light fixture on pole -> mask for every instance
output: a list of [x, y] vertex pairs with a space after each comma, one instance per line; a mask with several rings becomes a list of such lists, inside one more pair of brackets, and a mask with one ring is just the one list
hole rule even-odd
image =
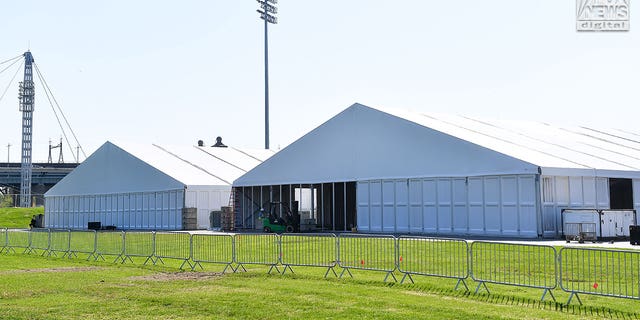
[[277, 17], [274, 15], [277, 14], [277, 8], [275, 5], [277, 4], [277, 0], [256, 0], [260, 4], [260, 8], [256, 11], [260, 13], [260, 17], [264, 22], [264, 34], [265, 64], [265, 149], [269, 149], [269, 99], [268, 76], [268, 23], [277, 24]]

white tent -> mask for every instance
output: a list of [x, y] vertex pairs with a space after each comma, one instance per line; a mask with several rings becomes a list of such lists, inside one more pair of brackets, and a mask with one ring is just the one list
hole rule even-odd
[[254, 210], [254, 203], [263, 203], [268, 200], [307, 201], [309, 214], [323, 229], [348, 230], [353, 226], [362, 231], [466, 235], [489, 235], [522, 237], [557, 236], [561, 234], [561, 209], [566, 208], [632, 209], [640, 207], [640, 136], [630, 132], [579, 127], [558, 127], [543, 123], [488, 120], [458, 116], [417, 113], [399, 110], [385, 110], [354, 104], [290, 145], [234, 182], [236, 188], [253, 200], [245, 205], [245, 212]]
[[229, 204], [231, 192], [231, 182], [273, 154], [270, 150], [243, 150], [232, 148], [224, 148], [185, 146], [163, 146], [156, 144], [139, 144], [106, 142], [80, 165], [45, 194], [45, 227], [79, 229], [86, 228], [89, 221], [101, 222], [102, 226], [112, 225], [122, 229], [182, 230], [182, 216], [184, 208], [197, 208], [197, 228], [207, 228], [209, 224], [209, 213]]

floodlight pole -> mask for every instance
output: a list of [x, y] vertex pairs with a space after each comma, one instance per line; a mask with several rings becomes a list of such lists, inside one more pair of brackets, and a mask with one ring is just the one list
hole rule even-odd
[[265, 72], [265, 149], [269, 150], [269, 88], [268, 65], [268, 23], [267, 19], [264, 19], [264, 48], [265, 60], [264, 58], [265, 66], [264, 68]]
[[260, 18], [264, 20], [264, 51], [265, 57], [264, 61], [265, 65], [264, 71], [265, 69], [265, 149], [269, 149], [269, 88], [268, 81], [269, 83], [268, 70], [268, 24], [270, 23], [277, 24], [277, 19], [275, 15], [277, 12], [277, 7], [274, 5], [277, 4], [277, 0], [257, 0], [262, 10], [258, 9], [257, 12], [261, 14]]

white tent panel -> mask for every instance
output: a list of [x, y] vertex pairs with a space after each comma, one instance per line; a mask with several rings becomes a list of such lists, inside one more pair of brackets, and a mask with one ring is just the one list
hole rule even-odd
[[395, 195], [395, 181], [392, 180], [382, 181], [382, 195], [383, 203], [382, 220], [383, 232], [394, 232], [396, 226]]
[[418, 179], [410, 179], [409, 182], [409, 214], [410, 232], [415, 233], [421, 233], [423, 230], [423, 212], [422, 189], [422, 181]]
[[151, 230], [172, 229], [182, 229], [182, 214], [184, 190], [169, 190], [169, 191], [131, 194], [116, 194], [93, 196], [76, 196], [66, 197], [62, 196], [48, 197], [45, 212], [47, 218], [46, 225], [52, 228], [60, 228], [83, 229], [87, 227], [88, 222], [97, 221], [101, 222], [102, 226], [115, 226], [120, 229], [147, 229]]
[[501, 189], [501, 223], [502, 221], [501, 230], [501, 234], [514, 236], [519, 234], [519, 213], [518, 188], [518, 181], [516, 176], [510, 176], [506, 177], [501, 177], [500, 183]]
[[453, 206], [452, 211], [453, 217], [453, 232], [456, 233], [463, 234], [468, 232], [468, 226], [467, 193], [466, 178], [456, 178], [452, 180], [452, 186]]
[[405, 233], [410, 231], [409, 212], [409, 203], [408, 205], [409, 189], [408, 180], [395, 180], [395, 204], [396, 220], [395, 222], [396, 228], [395, 232], [401, 232]]
[[542, 191], [543, 197], [542, 201], [543, 221], [543, 226], [544, 234], [548, 236], [559, 236], [562, 231], [562, 221], [561, 213], [562, 209], [608, 209], [610, 205], [609, 202], [609, 191], [608, 178], [597, 177], [542, 176]]
[[519, 214], [518, 219], [518, 229], [519, 235], [527, 237], [535, 237], [539, 234], [538, 229], [538, 217], [536, 202], [537, 202], [536, 191], [536, 185], [537, 183], [535, 177], [531, 176], [518, 176], [518, 202], [519, 206], [518, 211]]
[[439, 233], [450, 233], [452, 230], [452, 184], [450, 179], [438, 179], [436, 184], [437, 188], [436, 192], [437, 198], [437, 219], [438, 223], [437, 228]]
[[475, 234], [485, 234], [484, 201], [484, 179], [481, 177], [470, 177], [468, 180], [468, 205], [469, 215], [468, 213], [469, 221], [469, 232]]
[[423, 198], [423, 231], [426, 233], [438, 233], [438, 225], [437, 194], [436, 189], [437, 191], [436, 180], [434, 179], [424, 179], [422, 183]]
[[[536, 180], [534, 175], [511, 175], [507, 176], [495, 176], [460, 178], [430, 178], [406, 180], [362, 181], [357, 183], [358, 209], [358, 228], [363, 231], [378, 232], [426, 233], [435, 234], [454, 234], [458, 235], [475, 234], [510, 236], [537, 237], [538, 233], [536, 202]], [[381, 222], [381, 227], [373, 221]]]
[[370, 231], [383, 232], [383, 212], [382, 189], [382, 181], [372, 181], [369, 186], [370, 202]]
[[371, 226], [370, 215], [370, 202], [369, 202], [372, 198], [370, 195], [370, 182], [358, 182], [356, 190], [357, 194], [357, 225], [360, 230], [372, 230]]
[[485, 229], [487, 234], [495, 235], [499, 235], [501, 230], [501, 222], [500, 199], [500, 177], [486, 177], [484, 181], [485, 209]]

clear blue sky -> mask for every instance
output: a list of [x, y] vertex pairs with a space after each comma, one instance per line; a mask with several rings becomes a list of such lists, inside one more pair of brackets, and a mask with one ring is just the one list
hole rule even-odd
[[[637, 128], [640, 78], [640, 9], [631, 5], [629, 33], [579, 33], [575, 31], [576, 0], [515, 1], [511, 0], [414, 0], [384, 1], [372, 0], [326, 1], [280, 0], [277, 26], [270, 26], [271, 148], [283, 147], [355, 102], [375, 106], [508, 119], [532, 119], [540, 121]], [[25, 0], [4, 2], [0, 11], [0, 61], [30, 50], [88, 153], [109, 139], [174, 144], [193, 144], [201, 138], [211, 145], [219, 134], [228, 145], [260, 148], [264, 147], [263, 26], [256, 12], [258, 5], [254, 0], [112, 1]], [[18, 91], [16, 83], [0, 103], [0, 161], [7, 161], [7, 143], [11, 143], [11, 161], [19, 160], [20, 120], [16, 96]], [[48, 140], [62, 136], [50, 107], [38, 84], [34, 127], [35, 161], [46, 160]], [[0, 74], [0, 90], [4, 90], [13, 72]], [[65, 161], [73, 158], [66, 146]]]

